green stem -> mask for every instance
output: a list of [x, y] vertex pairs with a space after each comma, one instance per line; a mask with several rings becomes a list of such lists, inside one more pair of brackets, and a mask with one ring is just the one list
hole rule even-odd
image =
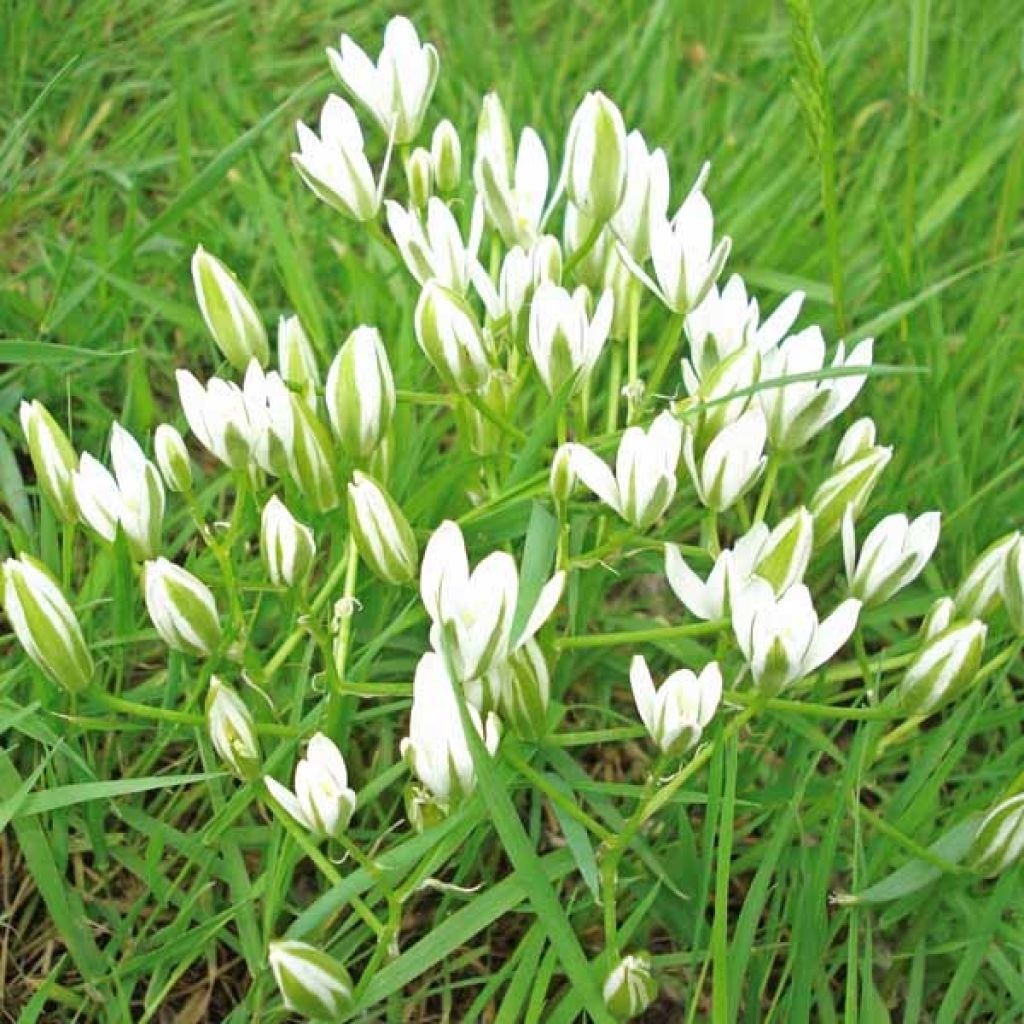
[[639, 328], [640, 282], [631, 276], [628, 288], [628, 310], [629, 314], [627, 343], [628, 355], [627, 380], [628, 389], [627, 408], [627, 424], [632, 424], [635, 420], [640, 404], [635, 388], [639, 380]]
[[605, 222], [595, 222], [580, 248], [576, 250], [564, 264], [563, 269], [563, 279], [567, 277], [587, 256], [596, 244], [605, 226]]
[[621, 387], [623, 364], [623, 352], [620, 344], [616, 343], [612, 345], [611, 362], [608, 384], [606, 418], [606, 433], [613, 433], [617, 430], [618, 416], [618, 406]]
[[664, 640], [687, 637], [696, 637], [712, 635], [728, 628], [729, 624], [725, 619], [706, 622], [687, 623], [679, 626], [659, 627], [648, 629], [597, 634], [587, 634], [565, 637], [555, 641], [555, 648], [561, 650], [628, 645], [649, 642], [657, 643]]
[[343, 594], [341, 599], [344, 604], [342, 616], [334, 648], [334, 686], [328, 699], [327, 714], [328, 735], [332, 735], [339, 725], [345, 696], [344, 686], [346, 678], [347, 663], [351, 640], [352, 622], [355, 610], [353, 604], [358, 572], [359, 559], [354, 536], [351, 532], [348, 538], [346, 550], [346, 567]]
[[747, 692], [729, 690], [724, 693], [724, 699], [731, 703], [747, 707], [760, 703], [766, 711], [772, 711], [819, 719], [862, 721], [883, 721], [902, 720], [906, 716], [897, 708], [880, 706], [861, 708], [811, 703], [798, 700], [791, 700], [780, 698], [764, 698], [759, 695]]
[[780, 459], [777, 452], [773, 451], [769, 455], [764, 477], [754, 514], [754, 523], [760, 523], [764, 521], [770, 499], [775, 486], [780, 465]]
[[678, 336], [684, 322], [685, 318], [682, 314], [673, 314], [670, 318], [662, 337], [658, 344], [658, 361], [649, 379], [646, 390], [646, 396], [654, 396], [659, 390], [663, 379], [677, 351]]
[[74, 543], [77, 526], [77, 522], [73, 521], [62, 525], [62, 550], [61, 555], [63, 588], [67, 591], [71, 589], [74, 561]]

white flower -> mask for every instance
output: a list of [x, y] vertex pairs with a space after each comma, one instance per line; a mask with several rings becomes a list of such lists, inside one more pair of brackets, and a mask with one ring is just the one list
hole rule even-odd
[[270, 357], [266, 331], [253, 302], [232, 271], [218, 259], [198, 245], [192, 259], [191, 268], [197, 301], [204, 320], [219, 349], [236, 370], [243, 371], [252, 358], [264, 367]]
[[543, 587], [521, 630], [514, 637], [512, 629], [519, 598], [518, 570], [512, 556], [504, 552], [493, 552], [482, 560], [471, 573], [462, 532], [456, 523], [446, 520], [433, 534], [424, 552], [420, 577], [421, 597], [432, 622], [431, 643], [437, 652], [446, 654], [460, 682], [471, 680], [487, 671], [492, 665], [504, 661], [531, 638], [551, 615], [561, 595], [565, 581], [565, 572], [557, 572]]
[[1018, 533], [1006, 555], [1000, 587], [1000, 591], [1010, 622], [1019, 635], [1024, 633], [1024, 536]]
[[430, 280], [436, 280], [446, 288], [461, 294], [465, 293], [478, 262], [477, 256], [481, 239], [483, 223], [482, 207], [479, 202], [474, 205], [469, 233], [465, 244], [455, 218], [447, 204], [436, 196], [428, 200], [425, 225], [417, 211], [407, 210], [394, 201], [385, 201], [385, 208], [389, 226], [407, 268], [420, 285], [424, 285]]
[[790, 294], [763, 323], [759, 323], [759, 306], [756, 298], [748, 298], [745, 283], [739, 274], [732, 274], [721, 292], [713, 284], [703, 301], [686, 315], [685, 329], [690, 346], [690, 354], [684, 365], [697, 380], [701, 380], [732, 353], [748, 344], [761, 354], [772, 351], [788, 332], [799, 314], [805, 295], [801, 290]]
[[147, 459], [135, 438], [115, 422], [112, 429], [111, 444], [111, 458], [114, 468], [113, 475], [89, 454], [83, 455], [79, 469], [74, 475], [75, 495], [83, 520], [107, 541], [115, 540], [118, 523], [122, 527], [133, 556], [139, 559], [154, 558], [160, 544], [160, 536], [165, 505], [165, 493], [160, 475], [155, 465]]
[[544, 281], [536, 290], [531, 307], [529, 327], [529, 348], [545, 387], [553, 396], [569, 379], [575, 379], [577, 388], [590, 375], [607, 341], [613, 313], [613, 299], [610, 290], [602, 294], [592, 317], [588, 317], [585, 289], [578, 289], [573, 294], [553, 283]]
[[712, 719], [721, 699], [722, 691], [722, 675], [716, 662], [708, 663], [699, 675], [688, 669], [681, 669], [672, 673], [657, 691], [644, 656], [633, 656], [630, 668], [630, 681], [634, 699], [639, 715], [652, 739], [665, 754], [681, 754], [692, 748], [699, 740], [703, 730]]
[[340, 51], [328, 49], [327, 54], [333, 71], [360, 103], [364, 105], [395, 145], [404, 145], [412, 141], [419, 131], [425, 111], [432, 96], [439, 68], [437, 50], [429, 43], [421, 45], [415, 27], [407, 18], [399, 16], [391, 19], [385, 29], [384, 44], [376, 63], [346, 34], [340, 38]]
[[927, 622], [923, 646], [914, 657], [896, 691], [898, 703], [907, 713], [915, 715], [928, 715], [964, 692], [974, 680], [979, 670], [987, 633], [987, 626], [979, 619], [953, 621], [942, 629], [943, 623], [930, 616], [933, 621]]
[[190, 572], [162, 557], [144, 564], [142, 578], [146, 607], [153, 624], [165, 642], [172, 648], [198, 656], [209, 656], [219, 645], [221, 638], [220, 616], [213, 596], [209, 588]]
[[698, 467], [695, 434], [691, 427], [686, 429], [683, 444], [683, 456], [700, 499], [704, 505], [721, 512], [735, 504], [757, 480], [767, 462], [763, 454], [766, 440], [766, 426], [764, 417], [758, 408], [750, 408], [734, 422], [727, 425], [715, 436], [704, 452]]
[[775, 693], [810, 674], [827, 661], [846, 643], [855, 628], [861, 605], [860, 601], [852, 598], [845, 601], [823, 621], [819, 622], [807, 586], [796, 584], [778, 598], [769, 582], [755, 577], [733, 597], [732, 617], [735, 636], [742, 652], [749, 665], [756, 685], [767, 693]]
[[414, 579], [418, 565], [418, 552], [414, 533], [400, 508], [385, 490], [370, 477], [356, 470], [347, 488], [349, 524], [361, 556], [375, 574], [387, 582], [397, 585], [405, 584]]
[[661, 216], [656, 216], [651, 224], [650, 245], [656, 283], [645, 273], [624, 247], [620, 246], [619, 251], [635, 275], [675, 313], [686, 314], [702, 302], [723, 268], [731, 246], [731, 240], [725, 236], [715, 246], [713, 235], [714, 226], [712, 209], [702, 190], [710, 166], [705, 164], [689, 194], [671, 221]]
[[299, 761], [295, 771], [294, 793], [268, 775], [264, 780], [271, 795], [295, 821], [320, 838], [337, 837], [345, 831], [356, 807], [356, 794], [348, 785], [348, 776], [345, 761], [337, 746], [324, 734], [317, 732], [309, 741], [305, 758]]
[[241, 389], [235, 384], [216, 377], [210, 379], [205, 388], [190, 371], [179, 369], [176, 373], [180, 404], [192, 432], [201, 445], [231, 469], [244, 469], [249, 465], [252, 455], [254, 431], [245, 397]]
[[659, 148], [648, 152], [643, 135], [635, 130], [629, 133], [626, 142], [627, 157], [625, 190], [621, 204], [611, 219], [611, 229], [636, 262], [642, 264], [650, 254], [651, 226], [653, 222], [666, 219], [669, 197], [669, 171], [665, 152]]
[[[463, 728], [456, 696], [442, 658], [438, 653], [430, 652], [421, 657], [416, 669], [413, 685], [413, 698], [408, 737], [401, 742], [401, 755], [407, 759], [420, 782], [441, 802], [447, 804], [471, 793], [475, 787], [476, 778], [473, 760]], [[492, 755], [497, 749], [500, 738], [500, 723], [493, 713], [488, 714], [484, 723], [473, 705], [467, 706], [472, 724]]]
[[478, 130], [473, 171], [474, 184], [489, 221], [499, 233], [506, 245], [532, 246], [539, 234], [549, 183], [549, 164], [543, 144], [535, 130], [528, 126], [522, 130], [513, 168], [510, 128], [499, 98], [493, 92], [484, 98]]
[[265, 504], [261, 518], [260, 542], [263, 559], [272, 585], [293, 587], [304, 582], [312, 567], [316, 551], [316, 546], [312, 531], [309, 527], [297, 521], [281, 500], [275, 495]]
[[[800, 375], [818, 373], [824, 369], [826, 356], [825, 340], [819, 327], [813, 326], [787, 338], [775, 349], [765, 354], [761, 380], [768, 385], [757, 393], [768, 424], [769, 438], [773, 446], [783, 450], [794, 450], [800, 447], [849, 407], [865, 383], [866, 375], [858, 374], [772, 385], [771, 381]], [[873, 339], [859, 341], [847, 356], [844, 342], [840, 341], [831, 365], [833, 369], [845, 370], [857, 367], [870, 367], [872, 361]]]
[[666, 411], [658, 415], [647, 430], [635, 425], [625, 430], [619, 442], [614, 475], [606, 463], [589, 449], [580, 444], [571, 444], [570, 466], [581, 482], [624, 519], [640, 529], [645, 529], [654, 523], [666, 510], [676, 491], [676, 473], [682, 440], [682, 427], [670, 412]]
[[461, 295], [445, 287], [435, 280], [429, 280], [423, 288], [414, 315], [416, 337], [421, 349], [445, 382], [461, 391], [472, 391], [482, 386], [491, 372], [490, 340], [479, 324], [472, 310]]
[[3, 607], [12, 630], [27, 654], [51, 680], [71, 692], [80, 691], [88, 685], [93, 673], [93, 661], [74, 611], [49, 571], [41, 563], [23, 554], [17, 559], [6, 559], [0, 571], [3, 594]]
[[904, 514], [893, 514], [882, 519], [866, 537], [858, 557], [852, 508], [848, 508], [843, 520], [842, 533], [845, 569], [850, 585], [850, 593], [868, 605], [882, 604], [918, 577], [933, 554], [939, 540], [941, 516], [937, 511], [924, 513], [911, 523]]
[[365, 152], [362, 132], [355, 114], [349, 104], [332, 93], [321, 110], [319, 137], [302, 121], [296, 123], [300, 152], [292, 152], [292, 161], [306, 184], [320, 199], [347, 216], [359, 222], [373, 221], [379, 210], [381, 195]]

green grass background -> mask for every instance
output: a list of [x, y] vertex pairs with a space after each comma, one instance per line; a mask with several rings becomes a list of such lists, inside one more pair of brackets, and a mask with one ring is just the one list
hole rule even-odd
[[[948, 589], [981, 546], [1021, 522], [1023, 454], [1018, 429], [1024, 381], [1022, 23], [1015, 3], [814, 0], [834, 138], [834, 158], [808, 128], [808, 74], [786, 5], [749, 0], [666, 2], [359, 3], [3, 0], [0, 11], [0, 425], [0, 480], [8, 522], [0, 549], [38, 526], [21, 481], [16, 407], [24, 395], [74, 410], [74, 442], [100, 451], [111, 412], [142, 433], [174, 411], [173, 367], [210, 368], [213, 353], [192, 301], [188, 258], [198, 242], [220, 255], [247, 281], [269, 324], [283, 311], [300, 311], [325, 355], [359, 322], [377, 323], [410, 354], [412, 287], [392, 274], [385, 289], [370, 286], [381, 264], [363, 260], [358, 235], [302, 188], [289, 163], [295, 118], [311, 120], [332, 84], [322, 52], [344, 29], [374, 51], [386, 17], [401, 10], [441, 49], [442, 73], [430, 116], [451, 116], [469, 149], [480, 96], [499, 88], [515, 125], [534, 123], [554, 153], [581, 93], [599, 87], [620, 103], [628, 122], [668, 150], [677, 200], [706, 157], [714, 163], [708, 191], [721, 229], [735, 239], [730, 269], [743, 273], [768, 307], [796, 286], [827, 335], [876, 333], [876, 360], [909, 371], [873, 379], [855, 408], [874, 416], [897, 453], [873, 500], [879, 510], [942, 508], [945, 534], [926, 590]], [[731, 875], [715, 877], [713, 852], [716, 815], [678, 807], [655, 854], [688, 901], [668, 894], [640, 871], [626, 883], [676, 949], [659, 957], [670, 1001], [651, 1020], [711, 1019], [710, 976], [730, 979], [724, 1020], [1020, 1020], [1024, 1009], [1024, 934], [1017, 872], [991, 885], [958, 878], [877, 911], [828, 908], [829, 892], [880, 878], [969, 810], [985, 806], [1024, 766], [1017, 696], [1007, 678], [865, 772], [865, 732], [783, 716], [755, 743], [716, 755], [707, 781], [708, 805], [737, 815]], [[173, 729], [63, 740], [61, 719], [45, 709], [22, 711], [11, 697], [20, 662], [6, 635], [0, 638], [0, 822], [21, 825], [5, 832], [0, 958], [7, 980], [0, 1006], [10, 1020], [101, 1020], [140, 1020], [267, 1019], [268, 976], [249, 989], [240, 966], [275, 922], [263, 901], [284, 869], [283, 843], [255, 818], [211, 828], [230, 791], [200, 784], [160, 798], [40, 802], [39, 793], [103, 779], [202, 770], [190, 745]], [[543, 995], [557, 964], [539, 931], [504, 905], [487, 886], [477, 896], [434, 894], [431, 910], [477, 924], [404, 962], [381, 1020], [429, 1020], [505, 1006], [497, 1020], [552, 1020]], [[781, 508], [805, 499], [831, 456], [834, 435], [782, 476]], [[507, 870], [478, 829], [454, 858], [468, 885], [480, 863], [496, 879]], [[717, 882], [732, 911], [724, 939], [706, 897]], [[637, 619], [610, 602], [593, 625], [613, 630]], [[592, 788], [594, 808], [628, 791], [616, 782]], [[250, 889], [244, 866], [254, 847], [267, 867]], [[823, 212], [822, 181], [836, 189], [834, 232]], [[880, 636], [900, 636], [900, 616], [876, 623]], [[900, 608], [908, 616], [928, 606], [922, 592]], [[536, 802], [526, 820], [541, 827]]]

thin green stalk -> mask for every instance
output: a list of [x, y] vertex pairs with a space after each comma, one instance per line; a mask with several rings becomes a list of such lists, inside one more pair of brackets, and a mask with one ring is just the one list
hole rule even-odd
[[754, 513], [753, 522], [758, 524], [764, 521], [770, 499], [776, 483], [781, 460], [778, 452], [773, 450], [769, 455], [764, 477]]
[[605, 222], [596, 222], [582, 244], [563, 265], [563, 278], [567, 278], [570, 273], [584, 260], [596, 244], [605, 226]]
[[627, 380], [627, 424], [634, 424], [641, 402], [636, 390], [639, 380], [639, 328], [640, 282], [631, 276], [628, 288], [628, 330], [627, 341], [628, 357]]
[[598, 634], [585, 634], [561, 638], [555, 641], [555, 648], [561, 651], [574, 649], [629, 645], [650, 642], [656, 643], [661, 641], [686, 637], [697, 637], [713, 635], [728, 628], [729, 624], [726, 620], [713, 620], [715, 621], [690, 623], [674, 626]]
[[355, 611], [353, 604], [358, 572], [359, 558], [354, 536], [350, 532], [346, 547], [346, 566], [344, 588], [341, 600], [343, 604], [340, 625], [334, 648], [334, 686], [328, 699], [326, 717], [328, 735], [334, 734], [339, 724], [346, 694], [344, 688], [346, 677], [348, 656], [350, 648], [352, 628], [352, 621]]
[[623, 353], [621, 344], [617, 343], [612, 345], [611, 364], [608, 381], [606, 420], [606, 432], [610, 434], [617, 430], [618, 422], [618, 406], [622, 383]]
[[649, 377], [645, 391], [645, 397], [649, 398], [658, 394], [662, 381], [678, 351], [677, 347], [679, 334], [686, 318], [681, 314], [672, 314], [657, 346], [658, 360], [653, 371]]

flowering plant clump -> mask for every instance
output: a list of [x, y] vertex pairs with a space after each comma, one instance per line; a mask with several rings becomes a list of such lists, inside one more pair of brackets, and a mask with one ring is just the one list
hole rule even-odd
[[[1017, 632], [1024, 630], [1024, 538], [1001, 538], [921, 621], [877, 631], [872, 614], [918, 583], [941, 539], [938, 511], [890, 510], [873, 524], [872, 493], [892, 457], [882, 424], [859, 418], [838, 432], [833, 462], [807, 483], [804, 504], [782, 505], [784, 474], [806, 473], [806, 446], [844, 418], [875, 368], [872, 338], [827, 339], [820, 326], [800, 324], [805, 296], [791, 293], [767, 315], [728, 264], [730, 241], [713, 218], [711, 168], [680, 178], [602, 92], [582, 97], [556, 152], [529, 125], [516, 133], [497, 94], [485, 96], [474, 136], [444, 119], [429, 127], [440, 56], [406, 18], [394, 18], [375, 60], [346, 35], [327, 55], [341, 91], [326, 98], [315, 128], [299, 122], [293, 166], [349, 241], [389, 267], [380, 288], [404, 290], [414, 313], [402, 339], [377, 324], [354, 324], [347, 338], [318, 338], [297, 314], [281, 318], [274, 346], [243, 272], [199, 246], [190, 265], [198, 311], [223, 361], [210, 373], [198, 358], [175, 373], [181, 412], [142, 439], [112, 422], [108, 459], [75, 449], [53, 410], [26, 399], [20, 419], [40, 501], [61, 547], [30, 536], [2, 568], [3, 611], [24, 652], [24, 694], [67, 709], [197, 730], [224, 829], [247, 814], [268, 821], [299, 851], [288, 872], [245, 889], [250, 900], [290, 886], [298, 857], [310, 859], [321, 880], [312, 904], [274, 903], [259, 958], [245, 957], [258, 984], [274, 978], [281, 1006], [315, 1020], [359, 1018], [405, 983], [409, 907], [460, 845], [493, 837], [508, 859], [496, 914], [531, 907], [552, 950], [550, 1008], [535, 1020], [626, 1020], [642, 1013], [671, 981], [688, 936], [660, 933], [655, 955], [628, 875], [645, 871], [672, 885], [645, 836], [677, 827], [696, 791], [713, 801], [705, 770], [716, 751], [746, 742], [767, 713], [875, 723], [874, 746], [890, 744], [988, 682], [1019, 648], [991, 649], [989, 619], [1003, 603]], [[1020, 792], [1011, 785], [942, 857], [980, 875], [1004, 872], [1024, 848]], [[625, 630], [593, 633], [583, 580], [640, 567], [663, 577], [660, 588], [616, 593]], [[640, 799], [611, 802], [588, 774], [593, 753], [617, 742], [643, 767]], [[107, 607], [115, 589], [147, 617], [124, 659], [104, 642], [122, 628]], [[554, 816], [564, 850], [541, 850], [539, 808]], [[581, 652], [615, 650], [627, 658], [609, 688], [609, 663], [577, 661]], [[369, 842], [360, 818], [373, 806], [395, 811]], [[214, 780], [220, 769], [235, 776], [234, 791]]]

